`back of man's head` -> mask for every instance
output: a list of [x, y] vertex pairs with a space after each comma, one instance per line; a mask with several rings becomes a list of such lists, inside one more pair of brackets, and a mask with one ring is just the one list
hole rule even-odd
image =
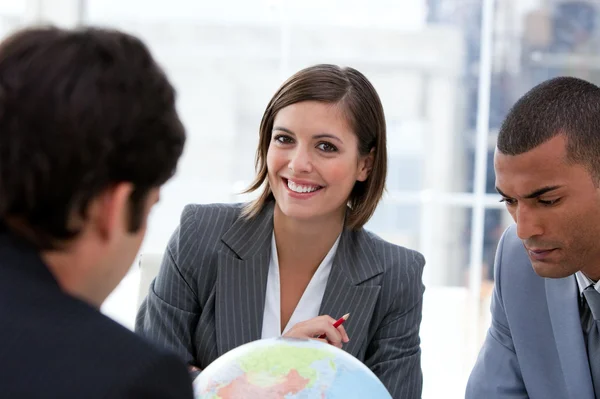
[[49, 27], [28, 29], [13, 34], [0, 45], [0, 220], [5, 224], [12, 222], [25, 227], [29, 239], [41, 250], [56, 248], [59, 243], [73, 239], [80, 233], [81, 227], [70, 222], [73, 217], [84, 221], [91, 201], [110, 186], [125, 182], [134, 187], [129, 200], [129, 229], [136, 232], [144, 222], [144, 203], [149, 191], [160, 186], [173, 175], [185, 141], [185, 132], [175, 109], [175, 94], [173, 88], [142, 42], [135, 37], [116, 31], [87, 28], [68, 30]]
[[500, 130], [497, 141], [497, 150], [506, 155], [517, 155], [527, 152], [560, 134], [564, 134], [567, 139], [567, 155], [569, 161], [586, 165], [596, 177], [600, 177], [600, 88], [591, 83], [584, 80], [572, 77], [558, 77], [544, 82], [534, 87], [516, 102], [509, 112]]

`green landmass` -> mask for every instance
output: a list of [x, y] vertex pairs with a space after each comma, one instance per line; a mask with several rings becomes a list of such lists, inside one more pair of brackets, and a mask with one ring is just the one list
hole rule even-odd
[[249, 354], [240, 359], [239, 364], [242, 370], [246, 372], [247, 376], [252, 375], [253, 383], [267, 386], [273, 384], [274, 380], [282, 378], [288, 375], [290, 371], [294, 369], [303, 377], [309, 379], [309, 388], [317, 381], [318, 373], [311, 365], [316, 361], [325, 359], [329, 359], [330, 366], [335, 370], [336, 366], [333, 360], [335, 358], [334, 354], [322, 349], [306, 347], [298, 347], [290, 345], [281, 344], [279, 345], [268, 346], [253, 351]]

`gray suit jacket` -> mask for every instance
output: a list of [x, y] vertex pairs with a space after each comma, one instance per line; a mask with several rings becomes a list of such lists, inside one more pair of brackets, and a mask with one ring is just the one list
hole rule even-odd
[[491, 304], [492, 323], [467, 386], [466, 399], [530, 398], [535, 399], [595, 399], [580, 320], [578, 303], [579, 293], [575, 276], [558, 279], [541, 278], [534, 271], [521, 241], [516, 234], [516, 228], [514, 224], [506, 230], [498, 246], [495, 267], [495, 288]]
[[[233, 348], [261, 338], [262, 323], [273, 226], [273, 204], [269, 205], [256, 217], [249, 221], [239, 218], [241, 205], [220, 204], [216, 205], [189, 205], [184, 209], [179, 226], [168, 245], [158, 276], [152, 283], [147, 297], [140, 308], [136, 322], [136, 331], [161, 345], [172, 349], [186, 361], [203, 369], [218, 357]], [[342, 235], [324, 295], [320, 311], [335, 318], [348, 312], [352, 315], [345, 325], [351, 340], [344, 349], [362, 361], [380, 378], [394, 398], [420, 398], [422, 387], [419, 332], [424, 288], [421, 281], [424, 259], [421, 254], [389, 243], [362, 229], [354, 232], [345, 229]]]

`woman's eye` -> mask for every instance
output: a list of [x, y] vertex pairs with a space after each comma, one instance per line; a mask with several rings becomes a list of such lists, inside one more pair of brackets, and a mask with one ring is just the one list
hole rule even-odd
[[274, 140], [280, 143], [285, 144], [293, 143], [293, 139], [291, 137], [284, 135], [276, 135], [274, 138]]
[[325, 142], [321, 143], [316, 147], [325, 152], [335, 152], [337, 151], [337, 147], [329, 143]]

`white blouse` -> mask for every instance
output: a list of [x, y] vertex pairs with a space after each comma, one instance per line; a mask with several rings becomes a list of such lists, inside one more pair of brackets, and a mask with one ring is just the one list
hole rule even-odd
[[298, 323], [318, 316], [325, 290], [328, 278], [333, 264], [333, 260], [338, 246], [341, 234], [337, 239], [317, 269], [310, 281], [282, 333], [280, 329], [281, 324], [280, 301], [280, 280], [278, 259], [276, 242], [274, 232], [272, 236], [271, 254], [267, 282], [261, 339], [278, 337], [284, 334], [292, 327]]

